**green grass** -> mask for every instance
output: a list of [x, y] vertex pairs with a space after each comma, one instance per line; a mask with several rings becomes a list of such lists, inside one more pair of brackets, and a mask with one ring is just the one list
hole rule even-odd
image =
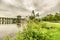
[[51, 26], [55, 27], [56, 30], [55, 31], [54, 35], [53, 40], [60, 40], [60, 23], [57, 23], [45, 22], [47, 26]]
[[[23, 33], [18, 32], [15, 38], [12, 39], [17, 40], [34, 40], [32, 39], [37, 40], [38, 37], [38, 40], [50, 40], [48, 39], [53, 40], [60, 40], [60, 23], [56, 23], [48, 22], [29, 22], [27, 26], [27, 29], [24, 29]], [[7, 40], [11, 39], [7, 36], [6, 39]], [[54, 28], [49, 28], [52, 27]], [[45, 24], [44, 25], [44, 23], [45, 23]]]

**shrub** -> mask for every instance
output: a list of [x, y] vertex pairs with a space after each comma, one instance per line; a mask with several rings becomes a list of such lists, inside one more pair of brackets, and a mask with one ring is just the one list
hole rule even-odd
[[6, 35], [5, 40], [10, 40], [10, 38], [11, 37], [7, 36]]
[[[43, 26], [45, 25], [46, 27], [46, 25], [39, 22], [35, 23], [37, 22], [31, 22], [33, 21], [29, 22], [28, 22], [26, 30], [25, 28], [24, 30], [21, 34], [19, 31], [14, 39], [15, 40], [52, 40], [53, 33], [52, 30], [47, 29]], [[42, 27], [43, 27], [43, 28], [42, 29]]]
[[[51, 34], [54, 34], [51, 32], [52, 31], [44, 28], [42, 28], [42, 24], [40, 23], [38, 24], [34, 22], [29, 22], [26, 29], [23, 29], [25, 30], [21, 33], [18, 33], [16, 37], [16, 40], [51, 40], [52, 36]], [[44, 23], [44, 25], [45, 25], [45, 24]], [[50, 31], [50, 32], [49, 33], [49, 31]]]

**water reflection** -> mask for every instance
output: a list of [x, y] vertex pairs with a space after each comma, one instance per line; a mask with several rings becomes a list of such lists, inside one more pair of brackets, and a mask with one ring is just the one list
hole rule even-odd
[[18, 22], [15, 24], [0, 24], [0, 36], [1, 34], [0, 39], [2, 40], [3, 40], [3, 39], [7, 34], [12, 37], [14, 37], [15, 36], [17, 31], [20, 30], [18, 31], [23, 32], [23, 29], [26, 25], [26, 21], [20, 21], [22, 22]]
[[17, 27], [20, 28], [21, 27], [21, 23], [17, 23]]
[[18, 24], [0, 24], [0, 39], [3, 40], [3, 39], [7, 34], [13, 37], [14, 37], [16, 33], [18, 30], [22, 31], [23, 27], [22, 29], [21, 24], [17, 25]]

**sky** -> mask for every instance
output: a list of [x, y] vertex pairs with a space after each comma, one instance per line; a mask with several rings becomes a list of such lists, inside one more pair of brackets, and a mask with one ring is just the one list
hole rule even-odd
[[18, 15], [25, 16], [23, 17], [30, 15], [31, 15], [32, 10], [35, 10], [36, 14], [38, 11], [41, 17], [42, 16], [46, 15], [50, 13], [53, 14], [57, 12], [60, 12], [60, 0], [0, 0], [0, 16], [3, 17], [16, 17]]

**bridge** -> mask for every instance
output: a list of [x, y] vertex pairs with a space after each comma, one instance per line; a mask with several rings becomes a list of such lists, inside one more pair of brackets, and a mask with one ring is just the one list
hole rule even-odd
[[9, 18], [1, 17], [0, 18], [0, 24], [13, 24], [14, 23], [14, 19], [16, 20], [16, 18]]
[[17, 16], [17, 18], [12, 18], [4, 17], [0, 17], [0, 24], [14, 24], [22, 22], [19, 20], [21, 20], [21, 16]]

